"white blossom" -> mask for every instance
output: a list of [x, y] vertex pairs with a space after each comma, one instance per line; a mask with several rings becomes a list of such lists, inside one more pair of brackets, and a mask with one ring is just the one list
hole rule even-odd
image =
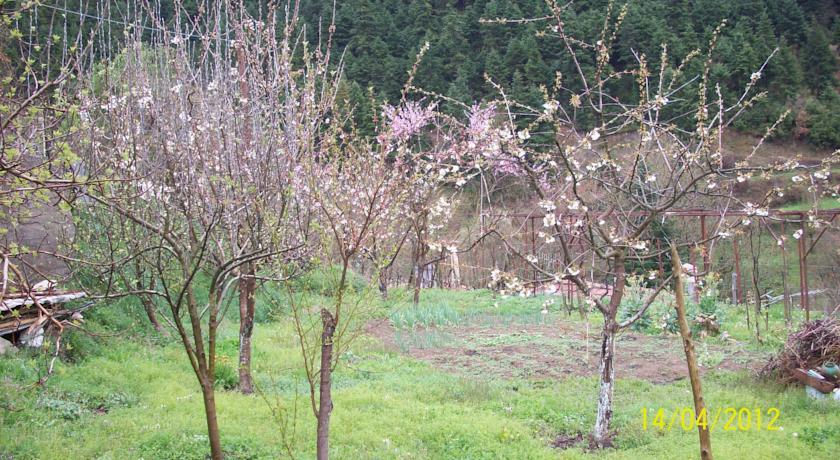
[[551, 213], [547, 213], [543, 218], [543, 225], [546, 227], [550, 227], [555, 225], [556, 223], [556, 217], [554, 213], [553, 212]]

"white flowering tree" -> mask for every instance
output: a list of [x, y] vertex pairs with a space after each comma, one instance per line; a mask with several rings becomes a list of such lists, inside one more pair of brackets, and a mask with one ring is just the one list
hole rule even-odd
[[[545, 89], [543, 107], [531, 107], [507, 98], [501, 86], [496, 129], [486, 131], [485, 167], [521, 176], [540, 200], [536, 215], [543, 215], [542, 239], [559, 253], [561, 271], [541, 265], [538, 259], [520, 254], [547, 281], [570, 282], [605, 319], [601, 336], [598, 408], [590, 439], [596, 447], [611, 445], [610, 427], [615, 379], [615, 336], [639, 319], [672, 279], [657, 279], [657, 272], [647, 274], [652, 286], [645, 295], [640, 308], [622, 322], [617, 315], [625, 293], [627, 261], [655, 259], [669, 249], [666, 243], [659, 252], [654, 244], [649, 228], [671, 211], [711, 202], [718, 210], [741, 209], [747, 216], [735, 222], [721, 222], [706, 241], [673, 241], [681, 247], [697, 247], [731, 232], [734, 227], [750, 224], [752, 219], [768, 216], [768, 205], [778, 190], [769, 189], [760, 203], [744, 203], [733, 195], [733, 185], [766, 174], [803, 167], [794, 160], [768, 164], [755, 154], [765, 140], [759, 140], [750, 156], [733, 164], [724, 160], [723, 135], [728, 126], [760, 95], [751, 95], [752, 88], [761, 75], [761, 69], [754, 73], [741, 98], [733, 104], [725, 103], [710, 76], [717, 31], [707, 51], [694, 51], [679, 62], [673, 62], [664, 45], [658, 61], [651, 67], [646, 56], [639, 54], [634, 67], [615, 71], [610, 64], [611, 52], [626, 9], [607, 19], [600, 37], [592, 42], [568, 35], [566, 27], [567, 10], [549, 0], [550, 15], [538, 21], [545, 25], [538, 33], [558, 39], [577, 72], [571, 75], [557, 75], [553, 87]], [[687, 82], [696, 82], [696, 105], [690, 113], [673, 113], [671, 102], [686, 97]], [[610, 88], [618, 84], [636, 87], [637, 99], [625, 101], [610, 95]], [[596, 296], [587, 277], [593, 273], [610, 288]], [[694, 130], [683, 130], [677, 124], [678, 117], [694, 116]], [[701, 59], [699, 75], [685, 75], [686, 67]], [[581, 129], [584, 119], [595, 120], [589, 129]], [[505, 276], [498, 272], [495, 277], [504, 282]], [[833, 156], [820, 167], [836, 161]]]
[[[316, 154], [301, 163], [296, 174], [296, 192], [307, 202], [312, 204], [314, 221], [319, 235], [317, 261], [322, 265], [340, 267], [331, 304], [313, 309], [301, 302], [293, 302], [293, 314], [303, 355], [312, 409], [317, 421], [317, 455], [319, 459], [328, 457], [330, 420], [333, 407], [331, 392], [333, 371], [364, 323], [370, 302], [368, 292], [354, 292], [350, 282], [352, 264], [364, 258], [373, 261], [374, 271], [379, 272], [391, 265], [407, 234], [417, 234], [425, 251], [431, 249], [445, 255], [469, 250], [442, 243], [437, 231], [450, 212], [448, 194], [455, 194], [471, 174], [461, 165], [472, 164], [475, 148], [468, 127], [437, 112], [434, 106], [424, 106], [419, 102], [403, 102], [397, 106], [385, 106], [383, 121], [375, 138], [369, 139], [359, 135], [347, 119], [331, 122]], [[415, 253], [413, 260], [420, 264], [430, 264], [440, 259], [419, 258]]]
[[[357, 336], [371, 300], [366, 292], [355, 292], [350, 282], [352, 265], [363, 258], [372, 258], [377, 271], [390, 260], [398, 247], [386, 245], [382, 241], [397, 241], [387, 236], [399, 233], [405, 216], [406, 199], [411, 193], [415, 176], [393, 164], [386, 149], [374, 142], [344, 131], [342, 122], [334, 121], [326, 130], [330, 133], [318, 147], [317, 154], [307, 157], [296, 171], [296, 191], [312, 206], [317, 250], [313, 255], [321, 265], [340, 269], [330, 304], [314, 309], [292, 296], [292, 310], [310, 392], [311, 407], [317, 422], [316, 458], [325, 459], [329, 456], [330, 421], [333, 408], [332, 389], [332, 374], [353, 339]], [[381, 243], [376, 253], [370, 250], [376, 242]]]
[[[293, 180], [302, 159], [313, 158], [334, 100], [337, 74], [329, 70], [330, 54], [300, 41], [295, 3], [285, 10], [269, 8], [259, 20], [249, 17], [237, 2], [223, 2], [214, 10], [187, 18], [178, 2], [173, 22], [164, 25], [151, 8], [143, 12], [156, 26], [150, 33], [143, 27], [130, 27], [122, 54], [103, 70], [88, 76], [91, 87], [81, 110], [86, 135], [80, 144], [85, 169], [108, 172], [113, 181], [106, 186], [91, 186], [77, 208], [87, 214], [85, 224], [108, 231], [106, 239], [93, 234], [89, 242], [110, 261], [109, 271], [136, 270], [137, 265], [156, 283], [147, 285], [143, 293], [168, 308], [168, 317], [182, 343], [203, 394], [212, 459], [223, 458], [215, 405], [216, 351], [217, 332], [232, 291], [240, 288], [240, 381], [242, 391], [250, 392], [250, 337], [253, 326], [255, 282], [260, 278], [281, 279], [280, 267], [301, 264], [308, 258], [306, 224], [308, 207], [295, 192]], [[208, 281], [206, 296], [200, 278]]]

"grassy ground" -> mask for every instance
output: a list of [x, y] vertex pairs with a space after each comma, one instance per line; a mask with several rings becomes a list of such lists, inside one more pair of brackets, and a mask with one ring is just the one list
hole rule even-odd
[[[507, 346], [512, 341], [536, 348], [547, 344], [538, 334], [518, 334], [523, 328], [537, 326], [571, 331], [587, 327], [582, 320], [554, 311], [544, 318], [539, 314], [542, 299], [496, 299], [484, 291], [457, 293], [427, 290], [418, 311], [407, 305], [405, 293], [394, 292], [394, 300], [377, 305], [379, 320], [407, 336], [395, 348], [368, 334], [358, 339], [336, 374], [331, 446], [333, 458], [628, 458], [694, 458], [698, 455], [696, 431], [642, 429], [641, 410], [672, 410], [693, 405], [686, 379], [660, 385], [633, 378], [618, 379], [614, 412], [617, 448], [590, 453], [577, 446], [563, 451], [550, 447], [555, 438], [587, 432], [593, 422], [597, 393], [596, 378], [589, 376], [549, 377], [508, 377], [447, 371], [403, 353], [419, 346], [433, 347], [452, 345], [446, 335], [468, 328], [508, 325], [511, 331], [496, 338], [475, 335], [473, 346]], [[203, 409], [197, 384], [180, 346], [150, 335], [133, 305], [125, 302], [91, 312], [88, 325], [99, 338], [78, 335], [69, 340], [75, 347], [43, 389], [20, 389], [37, 378], [42, 359], [22, 352], [11, 358], [0, 358], [0, 458], [201, 459], [207, 454]], [[217, 396], [223, 443], [231, 458], [277, 458], [285, 455], [283, 437], [296, 458], [314, 458], [314, 428], [290, 323], [278, 308], [256, 327], [254, 363], [261, 396], [245, 396], [222, 389]], [[705, 373], [706, 401], [712, 410], [729, 407], [755, 409], [779, 408], [778, 431], [723, 431], [719, 426], [711, 437], [717, 458], [835, 458], [840, 452], [840, 405], [808, 399], [801, 388], [785, 389], [756, 381], [747, 371], [711, 371]], [[237, 347], [235, 318], [224, 325], [220, 345], [223, 373], [233, 370]], [[411, 331], [438, 330], [443, 337], [440, 342], [411, 343]], [[724, 328], [736, 337], [750, 337], [739, 329], [740, 314], [730, 314]], [[769, 346], [743, 342], [739, 346], [766, 352]], [[597, 331], [597, 315], [591, 315], [589, 327]]]

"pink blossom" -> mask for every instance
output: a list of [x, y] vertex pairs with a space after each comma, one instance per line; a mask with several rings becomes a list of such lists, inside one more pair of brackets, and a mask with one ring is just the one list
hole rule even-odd
[[388, 137], [392, 137], [398, 141], [404, 141], [421, 131], [435, 116], [436, 103], [425, 107], [420, 102], [410, 101], [403, 105], [395, 107], [390, 105], [385, 105], [383, 109], [384, 116], [387, 120], [386, 128], [389, 132], [390, 136], [380, 136], [380, 141], [386, 140]]
[[492, 125], [493, 119], [496, 115], [495, 105], [491, 104], [482, 108], [479, 104], [474, 104], [467, 113], [468, 119], [468, 134], [472, 137], [480, 138], [486, 136]]

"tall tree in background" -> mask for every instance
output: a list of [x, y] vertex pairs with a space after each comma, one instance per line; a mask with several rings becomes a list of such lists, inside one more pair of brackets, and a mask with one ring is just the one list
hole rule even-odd
[[803, 51], [803, 68], [807, 69], [805, 76], [805, 80], [808, 85], [814, 92], [818, 92], [827, 87], [831, 87], [837, 83], [834, 74], [838, 68], [838, 64], [836, 56], [829, 46], [829, 41], [825, 32], [818, 24], [812, 24], [807, 35], [807, 41], [804, 46]]

